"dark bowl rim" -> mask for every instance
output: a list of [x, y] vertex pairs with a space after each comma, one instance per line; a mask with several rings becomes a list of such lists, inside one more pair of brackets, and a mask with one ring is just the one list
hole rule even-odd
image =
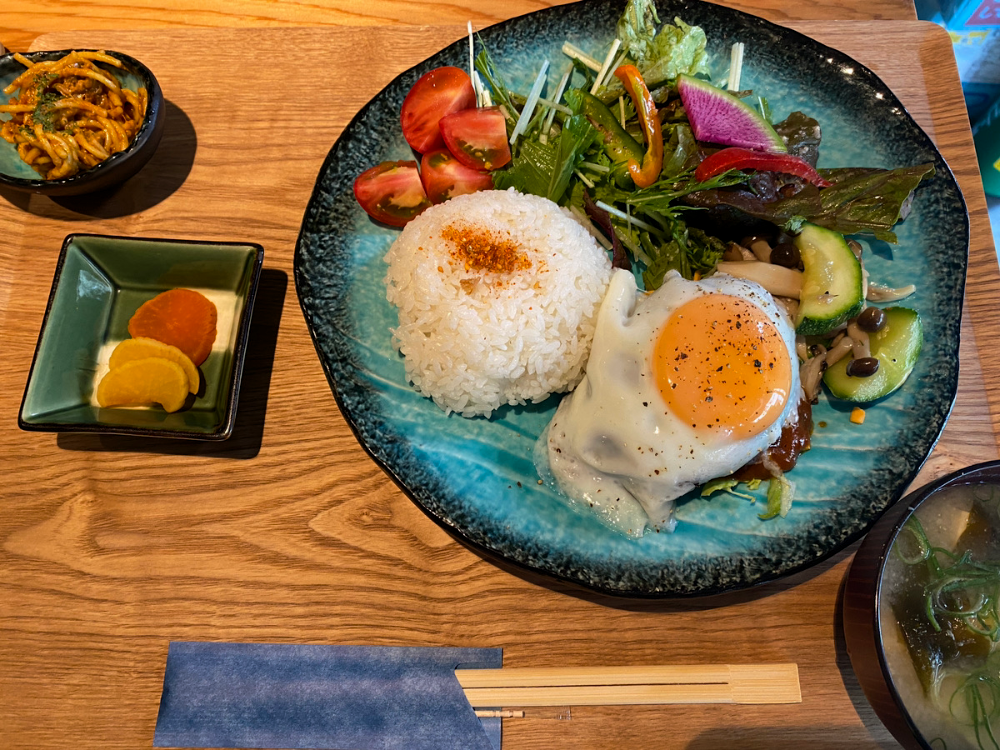
[[[995, 484], [1000, 487], [1000, 460], [992, 460], [961, 468], [920, 487], [909, 493], [897, 503], [895, 520], [891, 522], [890, 532], [886, 536], [869, 534], [862, 543], [862, 547], [879, 545], [877, 575], [874, 581], [874, 601], [872, 626], [879, 668], [887, 690], [906, 725], [918, 743], [927, 750], [935, 750], [924, 738], [897, 689], [886, 659], [880, 614], [882, 583], [889, 554], [894, 545], [903, 526], [923, 504], [943, 490], [955, 487], [982, 484]], [[858, 556], [863, 551], [859, 547]]]
[[[147, 110], [139, 131], [125, 150], [113, 154], [94, 166], [68, 177], [55, 180], [33, 179], [13, 177], [0, 172], [0, 184], [19, 190], [43, 194], [49, 192], [60, 192], [98, 180], [150, 144], [151, 139], [164, 112], [164, 99], [158, 80], [149, 68], [137, 59], [127, 54], [111, 50], [80, 48], [74, 49], [35, 51], [22, 53], [9, 52], [0, 56], [0, 67], [14, 58], [15, 53], [30, 59], [57, 59], [73, 52], [102, 52], [121, 61], [129, 72], [143, 79], [147, 92]], [[154, 141], [151, 145], [155, 147], [159, 141]]]
[[[64, 239], [56, 264], [53, 279], [39, 331], [18, 414], [18, 428], [28, 432], [61, 432], [136, 435], [150, 437], [207, 441], [223, 441], [231, 436], [234, 426], [254, 304], [258, 289], [265, 249], [259, 243], [236, 241], [220, 241], [173, 238], [139, 237], [81, 232], [68, 234]], [[254, 256], [246, 298], [239, 320], [233, 352], [226, 409], [219, 427], [210, 433], [181, 430], [165, 430], [152, 428], [89, 424], [76, 425], [50, 422], [27, 422], [24, 418], [24, 410], [44, 334], [47, 327], [57, 288], [69, 248], [79, 238], [92, 238], [133, 242], [150, 242], [167, 244], [241, 248], [252, 249]]]

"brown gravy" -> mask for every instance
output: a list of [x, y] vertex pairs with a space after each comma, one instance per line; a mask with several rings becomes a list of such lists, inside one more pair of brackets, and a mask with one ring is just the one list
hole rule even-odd
[[809, 448], [813, 426], [811, 404], [807, 398], [801, 398], [798, 405], [798, 418], [794, 425], [785, 425], [777, 442], [773, 444], [749, 463], [732, 474], [735, 479], [742, 481], [770, 479], [772, 475], [765, 466], [764, 460], [765, 456], [783, 472], [787, 472], [793, 468], [799, 456]]

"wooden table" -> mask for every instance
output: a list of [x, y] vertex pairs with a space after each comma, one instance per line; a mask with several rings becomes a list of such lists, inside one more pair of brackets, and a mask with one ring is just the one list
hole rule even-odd
[[[692, 706], [530, 710], [524, 719], [505, 721], [505, 748], [802, 748], [871, 750], [897, 746], [875, 717], [852, 676], [839, 627], [838, 594], [852, 550], [791, 579], [727, 599], [668, 603], [615, 601], [493, 565], [460, 545], [419, 511], [362, 451], [336, 408], [305, 327], [290, 278], [295, 237], [320, 162], [351, 114], [399, 72], [462, 34], [460, 27], [390, 28], [377, 24], [404, 10], [419, 21], [421, 3], [372, 3], [369, 29], [343, 29], [332, 5], [327, 29], [168, 28], [279, 21], [278, 17], [214, 18], [203, 2], [188, 14], [133, 10], [124, 31], [58, 32], [33, 40], [36, 47], [107, 46], [139, 56], [158, 72], [170, 103], [168, 131], [152, 164], [122, 191], [104, 199], [61, 200], [0, 194], [0, 332], [6, 363], [0, 375], [0, 501], [0, 746], [7, 748], [135, 748], [151, 746], [167, 644], [172, 640], [504, 647], [507, 667], [718, 662], [798, 662], [804, 702], [772, 707]], [[257, 241], [267, 252], [235, 436], [221, 445], [19, 432], [16, 417], [60, 242], [71, 231]], [[883, 77], [937, 142], [962, 185], [972, 217], [969, 281], [962, 335], [960, 392], [954, 413], [919, 482], [968, 464], [997, 458], [1000, 429], [1000, 353], [988, 345], [999, 323], [1000, 279], [948, 36], [935, 25], [902, 21], [845, 24], [797, 21], [789, 24], [860, 59]], [[229, 131], [208, 126], [226, 113], [225, 103], [184, 86], [200, 48], [211, 65], [233, 65], [273, 83], [271, 117], [304, 137], [291, 148], [260, 136], [271, 127], [269, 120], [233, 121]], [[326, 55], [333, 71], [363, 58], [365, 75], [330, 78], [322, 103], [306, 107], [295, 96], [303, 84], [277, 69], [280, 50]], [[12, 0], [2, 20], [19, 26], [0, 40], [10, 44], [49, 27], [102, 26], [114, 6], [91, 0], [89, 18], [54, 18], [55, 0]], [[857, 18], [874, 8], [891, 18], [907, 9], [889, 1], [799, 8], [810, 17]], [[289, 10], [291, 6], [245, 2], [229, 8]], [[464, 21], [466, 4], [447, 7], [450, 20]], [[537, 3], [510, 2], [501, 10], [530, 11]], [[252, 142], [254, 170], [246, 170], [246, 147]], [[758, 5], [773, 18], [779, 3]]]
[[[566, 0], [449, 0], [440, 3], [427, 0], [313, 0], [307, 4], [291, 0], [145, 0], [140, 3], [119, 3], [112, 0], [81, 0], [70, 5], [61, 0], [5, 0], [0, 25], [0, 43], [11, 49], [24, 50], [38, 34], [60, 30], [102, 29], [332, 26], [357, 25], [372, 26], [465, 24], [469, 19], [479, 28], [509, 18], [570, 1]], [[913, 0], [806, 0], [792, 4], [784, 0], [734, 0], [725, 4], [779, 22], [797, 19], [834, 20], [916, 20]]]

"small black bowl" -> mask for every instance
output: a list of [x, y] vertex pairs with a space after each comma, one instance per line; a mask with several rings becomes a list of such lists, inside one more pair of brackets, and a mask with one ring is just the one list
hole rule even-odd
[[891, 673], [886, 655], [880, 616], [881, 606], [889, 606], [882, 598], [882, 583], [889, 554], [902, 526], [921, 505], [935, 500], [945, 490], [961, 486], [975, 485], [1000, 486], [1000, 461], [991, 461], [962, 469], [922, 487], [908, 495], [891, 508], [871, 529], [857, 551], [847, 576], [843, 602], [843, 624], [846, 644], [853, 669], [866, 696], [879, 718], [901, 745], [909, 750], [940, 750], [940, 744], [933, 745], [922, 734]]
[[[123, 87], [134, 91], [138, 87], [145, 87], [148, 98], [147, 111], [140, 129], [128, 148], [111, 156], [93, 167], [66, 178], [51, 180], [41, 179], [34, 170], [20, 159], [13, 144], [0, 138], [0, 187], [7, 187], [18, 191], [56, 196], [76, 195], [100, 190], [122, 182], [136, 174], [150, 159], [158, 146], [163, 133], [165, 109], [162, 91], [152, 72], [136, 59], [121, 53], [105, 49], [105, 53], [121, 61], [122, 68], [95, 62], [98, 66], [115, 73]], [[11, 53], [0, 56], [0, 92], [26, 69]], [[57, 60], [73, 50], [23, 52], [23, 56], [33, 61]], [[4, 104], [8, 97], [3, 96]]]

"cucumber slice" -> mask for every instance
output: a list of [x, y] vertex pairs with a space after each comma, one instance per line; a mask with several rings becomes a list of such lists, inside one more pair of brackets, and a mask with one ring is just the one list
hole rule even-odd
[[870, 402], [888, 395], [897, 389], [906, 381], [916, 362], [922, 346], [922, 326], [918, 313], [908, 308], [893, 307], [884, 309], [886, 320], [884, 327], [879, 331], [870, 335], [871, 355], [879, 360], [879, 369], [870, 377], [851, 377], [846, 371], [850, 357], [845, 357], [826, 370], [823, 379], [832, 394], [838, 398], [854, 402]]
[[806, 223], [794, 241], [799, 250], [803, 265], [803, 282], [796, 322], [796, 332], [803, 335], [820, 335], [830, 332], [860, 313], [863, 307], [863, 286], [861, 265], [841, 234], [819, 226]]

